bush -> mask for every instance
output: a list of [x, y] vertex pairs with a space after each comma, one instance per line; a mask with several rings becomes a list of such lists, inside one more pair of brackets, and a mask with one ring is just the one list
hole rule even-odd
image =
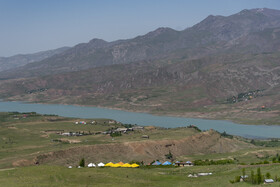
[[235, 176], [235, 182], [240, 182], [240, 176]]
[[173, 155], [169, 149], [169, 153], [165, 155], [166, 159], [173, 160]]
[[194, 161], [194, 165], [222, 165], [229, 164], [233, 164], [234, 162], [233, 160], [229, 159], [215, 160], [217, 161], [211, 160], [209, 161], [207, 158], [206, 160], [202, 161], [204, 160], [196, 160]]
[[262, 163], [265, 164], [269, 164], [269, 161], [266, 160]]
[[112, 137], [122, 136], [121, 132], [114, 132], [109, 135]]
[[82, 158], [79, 163], [80, 168], [81, 167], [85, 167], [85, 160], [86, 159]]

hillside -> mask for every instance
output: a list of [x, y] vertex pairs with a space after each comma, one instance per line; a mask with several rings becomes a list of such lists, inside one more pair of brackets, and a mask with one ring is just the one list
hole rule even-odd
[[[112, 137], [108, 134], [101, 133], [111, 129], [124, 128], [125, 126], [121, 124], [109, 124], [108, 119], [87, 119], [89, 120], [66, 118], [55, 116], [41, 115], [34, 113], [0, 113], [0, 119], [1, 123], [0, 130], [1, 139], [0, 144], [2, 148], [0, 151], [0, 168], [24, 166], [38, 164], [66, 165], [70, 163], [77, 163], [82, 157], [98, 162], [117, 161], [121, 160], [127, 162], [134, 160], [142, 160], [148, 163], [156, 159], [161, 159], [165, 160], [165, 154], [171, 151], [175, 158], [182, 156], [198, 154], [223, 153], [234, 152], [239, 150], [243, 150], [256, 147], [254, 145], [241, 141], [236, 138], [227, 138], [212, 130], [205, 132], [200, 132], [194, 128], [176, 128], [170, 129], [151, 127], [146, 127], [139, 130], [129, 131], [121, 136]], [[79, 132], [85, 135], [77, 136], [62, 136], [61, 132], [65, 133], [70, 132]], [[86, 121], [88, 125], [80, 124], [76, 125], [74, 121]], [[143, 139], [141, 135], [148, 135], [150, 139]], [[94, 120], [94, 125], [90, 122]]]
[[137, 142], [129, 142], [118, 144], [97, 145], [80, 147], [70, 149], [53, 152], [36, 157], [34, 161], [37, 163], [42, 164], [50, 163], [53, 164], [58, 164], [67, 166], [71, 163], [77, 163], [82, 156], [87, 160], [90, 160], [97, 163], [100, 162], [117, 162], [121, 160], [125, 162], [129, 162], [131, 160], [141, 160], [147, 163], [151, 162], [156, 159], [162, 160], [166, 160], [165, 156], [170, 150], [173, 154], [174, 158], [178, 158], [179, 156], [186, 155], [202, 154], [217, 153], [234, 152], [246, 148], [251, 147], [247, 144], [236, 140], [225, 139], [227, 138], [221, 138], [219, 133], [212, 131], [208, 131], [210, 132], [205, 132], [185, 138], [177, 140], [164, 140]]
[[[0, 96], [9, 100], [18, 100], [34, 102], [57, 103], [77, 104], [110, 107], [164, 114], [214, 118], [235, 120], [240, 117], [239, 123], [243, 119], [252, 119], [252, 123], [258, 123], [279, 124], [279, 118], [278, 111], [280, 106], [279, 99], [279, 64], [278, 66], [279, 53], [272, 53], [268, 54], [242, 55], [228, 55], [207, 57], [197, 60], [186, 60], [178, 59], [179, 62], [171, 62], [167, 60], [128, 64], [129, 65], [118, 65], [95, 68], [83, 71], [50, 76], [2, 81], [0, 83]], [[228, 103], [227, 99], [233, 96], [237, 97], [241, 93], [245, 93], [262, 89], [263, 91], [249, 100], [236, 103]], [[270, 110], [261, 111], [260, 107], [264, 105]]]
[[[235, 53], [253, 53], [270, 52], [279, 50], [279, 45], [269, 44], [276, 39], [273, 34], [273, 40], [266, 38], [265, 44], [269, 46], [263, 47], [255, 47], [256, 40], [243, 40], [253, 33], [263, 32], [265, 29], [280, 28], [280, 11], [268, 9], [253, 9], [251, 10], [244, 10], [236, 14], [227, 17], [221, 16], [210, 16], [192, 27], [179, 32], [169, 28], [160, 28], [145, 35], [126, 40], [120, 40], [112, 42], [108, 42], [98, 39], [92, 39], [89, 43], [79, 44], [64, 53], [46, 59], [40, 62], [32, 63], [20, 68], [5, 72], [0, 75], [1, 80], [2, 79], [37, 76], [77, 71], [91, 68], [116, 64], [122, 64], [133, 63], [145, 60], [152, 60], [166, 58], [184, 58], [191, 59], [198, 58], [212, 54], [229, 53], [233, 48]], [[279, 36], [279, 30], [274, 30], [277, 36]], [[262, 46], [262, 42], [257, 45]]]
[[55, 49], [53, 50], [43, 51], [32, 54], [22, 54], [16, 55], [9, 57], [0, 57], [0, 72], [3, 71], [15, 68], [20, 67], [33, 62], [37, 62], [51, 57], [58, 54], [62, 53], [68, 49], [70, 48], [68, 47], [63, 47], [61, 48]]

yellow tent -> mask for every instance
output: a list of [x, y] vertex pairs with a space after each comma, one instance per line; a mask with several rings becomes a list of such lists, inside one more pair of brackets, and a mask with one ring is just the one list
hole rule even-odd
[[110, 166], [112, 167], [121, 167], [123, 165], [121, 165], [117, 163], [118, 164], [114, 164]]
[[113, 162], [108, 162], [110, 163], [105, 164], [105, 166], [110, 167], [115, 164], [111, 163]]
[[131, 165], [132, 169], [133, 168], [139, 167], [139, 165], [134, 163], [134, 164]]
[[127, 167], [125, 168], [130, 167], [131, 167], [131, 165], [127, 163], [126, 163], [120, 167]]

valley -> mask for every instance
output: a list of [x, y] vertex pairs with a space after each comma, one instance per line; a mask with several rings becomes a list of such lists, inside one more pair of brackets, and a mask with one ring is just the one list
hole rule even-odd
[[[84, 23], [85, 27], [65, 27], [69, 30], [60, 31], [66, 38], [62, 41], [75, 41], [70, 34], [74, 30], [84, 37], [85, 43], [77, 43], [72, 47], [65, 47], [28, 54], [21, 54], [0, 58], [0, 186], [168, 186], [239, 186], [264, 185], [273, 182], [272, 186], [280, 186], [280, 134], [280, 10], [265, 8], [253, 8], [240, 11], [233, 14], [228, 12], [227, 16], [211, 15], [187, 28], [177, 30], [167, 27], [155, 27], [145, 34], [123, 39], [107, 41], [98, 38], [88, 39], [86, 32], [91, 32], [91, 37], [103, 23], [103, 16], [118, 17], [119, 13], [111, 14], [115, 9], [109, 9], [97, 16], [87, 16], [91, 21], [83, 22], [80, 18], [72, 20], [70, 14], [63, 19], [63, 23]], [[49, 32], [43, 32], [31, 39], [35, 41], [43, 38], [50, 33], [57, 33], [59, 29], [65, 29], [61, 21], [59, 25], [49, 27], [45, 18], [43, 28]], [[116, 27], [112, 30], [105, 29], [110, 35], [117, 34], [122, 25], [123, 18], [110, 24]], [[70, 13], [76, 16], [98, 12], [98, 7], [82, 14], [74, 11], [80, 7], [76, 5]], [[26, 49], [33, 46], [32, 40], [22, 44]], [[56, 35], [42, 45], [61, 38]], [[20, 25], [33, 25], [23, 21]], [[17, 36], [8, 41], [18, 40]], [[34, 13], [32, 8], [28, 15]], [[137, 23], [142, 22], [139, 16]], [[28, 32], [22, 29], [21, 34]], [[67, 8], [64, 3], [60, 7]], [[152, 17], [160, 16], [153, 13]], [[54, 16], [52, 21], [58, 19]]]
[[[43, 185], [51, 185], [54, 181], [58, 185], [91, 185], [102, 186], [106, 185], [123, 186], [124, 179], [128, 186], [132, 184], [139, 185], [148, 185], [159, 186], [164, 184], [181, 185], [195, 185], [199, 186], [219, 184], [230, 186], [230, 181], [237, 175], [241, 175], [244, 167], [249, 176], [250, 171], [260, 167], [263, 173], [270, 172], [273, 177], [279, 174], [279, 164], [273, 161], [275, 156], [280, 153], [279, 141], [271, 140], [258, 140], [254, 143], [249, 139], [220, 134], [213, 130], [202, 132], [195, 128], [191, 127], [169, 129], [150, 126], [127, 132], [119, 136], [113, 136], [109, 134], [103, 134], [103, 132], [113, 129], [137, 126], [121, 124], [107, 119], [85, 119], [69, 118], [31, 113], [0, 113], [0, 119], [1, 123], [0, 130], [1, 139], [0, 144], [1, 148], [0, 155], [0, 179], [1, 183], [8, 186], [18, 184], [25, 186], [36, 183]], [[226, 159], [231, 160], [232, 164], [212, 165], [195, 165], [191, 167], [159, 166], [146, 166], [154, 160], [169, 160], [165, 155], [172, 153], [172, 162], [177, 160], [184, 161], [189, 160], [195, 163], [202, 160], [212, 160], [217, 161]], [[86, 165], [90, 162], [96, 163], [101, 162], [140, 162], [144, 164], [138, 168], [76, 168], [81, 158], [85, 159]], [[187, 175], [200, 172], [210, 172], [214, 175], [204, 177], [188, 178]], [[63, 136], [62, 134], [70, 131], [85, 134], [78, 136]], [[240, 185], [249, 184], [240, 181]], [[71, 169], [67, 168], [69, 165], [75, 167]], [[148, 139], [141, 137], [147, 135]], [[141, 180], [144, 176], [145, 180]]]

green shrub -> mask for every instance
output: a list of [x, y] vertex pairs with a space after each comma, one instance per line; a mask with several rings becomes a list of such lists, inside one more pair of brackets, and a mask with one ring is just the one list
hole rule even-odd
[[86, 159], [82, 158], [79, 163], [80, 168], [81, 167], [85, 167], [85, 160]]

